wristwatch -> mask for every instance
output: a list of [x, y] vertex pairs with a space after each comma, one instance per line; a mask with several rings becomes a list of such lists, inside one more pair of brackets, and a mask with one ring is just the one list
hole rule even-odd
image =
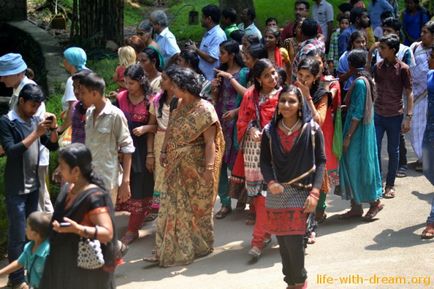
[[411, 119], [413, 115], [414, 114], [411, 114], [407, 113], [406, 116], [407, 118]]

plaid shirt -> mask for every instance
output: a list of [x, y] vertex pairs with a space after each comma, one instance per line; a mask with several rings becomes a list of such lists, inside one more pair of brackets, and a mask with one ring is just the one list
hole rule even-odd
[[325, 45], [323, 41], [317, 39], [317, 38], [314, 38], [303, 41], [299, 46], [300, 49], [297, 52], [294, 59], [292, 69], [292, 79], [293, 83], [296, 80], [298, 68], [299, 63], [311, 53], [315, 51], [316, 50], [321, 50], [323, 54], [324, 52], [325, 54]]
[[329, 51], [327, 56], [327, 60], [329, 61], [333, 61], [335, 69], [336, 68], [337, 68], [339, 64], [339, 56], [338, 43], [338, 39], [341, 32], [339, 27], [337, 30], [332, 33], [330, 41]]

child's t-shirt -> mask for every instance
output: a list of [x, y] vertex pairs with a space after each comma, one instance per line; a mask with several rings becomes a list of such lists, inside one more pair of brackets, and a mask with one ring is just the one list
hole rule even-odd
[[43, 272], [46, 259], [49, 253], [50, 247], [48, 239], [41, 243], [34, 254], [32, 251], [34, 245], [34, 241], [28, 242], [25, 246], [23, 252], [20, 256], [17, 261], [27, 272], [26, 276], [28, 284], [33, 288], [39, 288], [39, 284], [42, 277]]

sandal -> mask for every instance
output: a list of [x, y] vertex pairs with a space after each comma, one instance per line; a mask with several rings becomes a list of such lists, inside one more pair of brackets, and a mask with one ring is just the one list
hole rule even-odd
[[223, 207], [216, 213], [215, 218], [218, 219], [222, 219], [226, 217], [226, 216], [232, 212], [232, 208], [230, 207], [224, 207], [226, 206]]
[[381, 201], [377, 201], [373, 203], [372, 203], [369, 210], [368, 211], [365, 215], [364, 218], [365, 221], [373, 221], [375, 217], [384, 207], [384, 205], [379, 202]]
[[417, 162], [416, 160], [415, 166], [414, 168], [416, 172], [422, 172], [423, 170], [423, 166], [422, 162], [418, 160]]
[[309, 235], [308, 239], [307, 240], [307, 244], [315, 244], [316, 240], [316, 234], [315, 232], [311, 232]]
[[428, 224], [426, 228], [423, 231], [421, 235], [421, 238], [424, 239], [430, 239], [434, 238], [434, 224]]
[[236, 205], [236, 209], [234, 210], [239, 211], [244, 211], [246, 206], [246, 203], [238, 201]]
[[397, 172], [396, 175], [396, 177], [401, 178], [406, 177], [407, 175], [406, 170], [407, 172], [407, 168], [405, 167], [400, 167]]
[[123, 237], [121, 238], [121, 242], [126, 245], [128, 245], [137, 240], [139, 236], [138, 232], [136, 233], [128, 231], [127, 231]]
[[158, 216], [158, 212], [153, 212], [149, 214], [145, 217], [144, 222], [150, 222], [155, 220]]
[[385, 191], [383, 195], [383, 198], [388, 199], [396, 198], [395, 197], [396, 192], [394, 187], [392, 186], [386, 186]]
[[155, 255], [151, 255], [153, 256], [145, 257], [144, 256], [143, 261], [152, 263], [156, 263], [159, 262], [159, 258]]
[[345, 213], [338, 216], [338, 218], [343, 220], [348, 219], [355, 218], [359, 218], [363, 216], [363, 211], [364, 210], [360, 209], [351, 208], [350, 210]]
[[248, 254], [252, 256], [252, 257], [256, 259], [260, 257], [262, 253], [262, 250], [255, 246], [253, 246], [248, 252]]

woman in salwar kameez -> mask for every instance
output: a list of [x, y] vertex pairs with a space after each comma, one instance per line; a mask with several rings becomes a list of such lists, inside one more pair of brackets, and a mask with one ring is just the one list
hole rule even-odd
[[303, 237], [306, 231], [306, 224], [308, 213], [314, 212], [320, 193], [320, 189], [323, 181], [326, 168], [326, 159], [324, 147], [324, 139], [319, 125], [310, 118], [307, 106], [303, 105], [304, 99], [299, 89], [293, 85], [282, 90], [273, 120], [265, 127], [262, 137], [260, 162], [261, 170], [268, 189], [265, 203], [269, 232], [276, 235], [279, 243], [279, 250], [281, 254], [284, 278], [289, 288], [307, 288], [306, 281], [307, 277], [304, 265], [305, 258]]
[[157, 235], [156, 257], [162, 267], [190, 264], [195, 258], [207, 255], [213, 251], [214, 235], [212, 217], [212, 213], [218, 187], [219, 174], [224, 148], [224, 140], [221, 127], [216, 113], [213, 106], [207, 101], [200, 99], [201, 83], [198, 75], [190, 69], [174, 68], [165, 72], [173, 85], [173, 92], [180, 100], [176, 109], [171, 112], [165, 140], [161, 154], [162, 164], [165, 168], [167, 191], [161, 198], [160, 209], [158, 219], [160, 230]]
[[342, 198], [351, 200], [351, 210], [340, 216], [340, 218], [345, 219], [363, 216], [363, 209], [361, 203], [366, 202], [370, 203], [370, 208], [364, 217], [366, 221], [371, 221], [383, 207], [379, 200], [382, 195], [382, 186], [381, 177], [377, 155], [375, 128], [373, 120], [373, 104], [375, 87], [369, 75], [363, 71], [366, 63], [366, 51], [356, 49], [351, 52], [348, 58], [350, 66], [359, 71], [359, 76], [354, 82], [347, 95], [349, 96], [346, 100], [348, 108], [343, 130], [344, 141], [343, 144], [343, 153], [340, 163], [340, 181]]

